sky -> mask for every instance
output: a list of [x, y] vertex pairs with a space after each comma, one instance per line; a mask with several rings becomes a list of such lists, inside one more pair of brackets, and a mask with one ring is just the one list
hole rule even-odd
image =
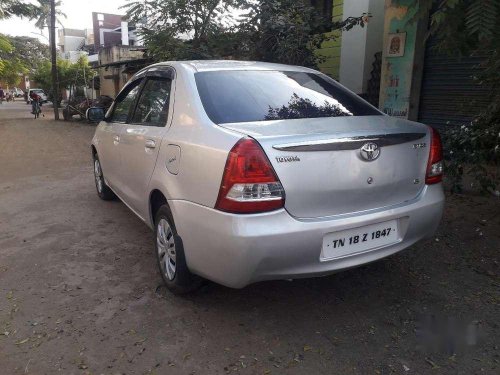
[[[118, 8], [128, 2], [125, 0], [62, 0], [61, 11], [66, 14], [66, 18], [60, 19], [64, 27], [77, 29], [92, 28], [92, 12], [97, 12], [119, 14], [124, 14], [124, 11]], [[41, 31], [34, 26], [35, 21], [30, 21], [25, 19], [13, 18], [11, 20], [0, 20], [0, 33], [7, 34], [14, 36], [25, 36], [36, 37], [42, 42], [48, 44], [48, 31], [46, 27], [43, 31], [43, 36], [39, 35]], [[33, 0], [27, 1], [37, 3]]]

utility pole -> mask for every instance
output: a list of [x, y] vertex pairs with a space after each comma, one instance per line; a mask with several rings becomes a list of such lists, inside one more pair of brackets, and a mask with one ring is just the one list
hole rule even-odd
[[55, 25], [56, 21], [55, 4], [55, 0], [50, 0], [50, 10], [51, 8], [50, 17], [49, 33], [50, 39], [51, 56], [52, 70], [52, 80], [53, 102], [54, 114], [55, 120], [59, 120], [59, 109], [58, 103], [59, 95], [58, 91], [57, 63], [56, 44]]

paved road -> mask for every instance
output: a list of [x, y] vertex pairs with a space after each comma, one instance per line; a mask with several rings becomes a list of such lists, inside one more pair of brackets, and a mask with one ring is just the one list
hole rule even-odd
[[[476, 197], [449, 198], [445, 218], [436, 238], [417, 245], [400, 254], [370, 265], [324, 278], [260, 283], [241, 290], [231, 290], [211, 283], [189, 298], [174, 297], [162, 287], [153, 256], [152, 234], [121, 202], [101, 202], [96, 195], [93, 183], [89, 145], [95, 127], [81, 123], [53, 122], [48, 115], [38, 120], [32, 119], [27, 105], [17, 102], [0, 105], [0, 374], [210, 374], [238, 373], [247, 374], [470, 374], [499, 372], [499, 295], [498, 262], [500, 229], [498, 200]], [[447, 345], [464, 343], [467, 326], [470, 339], [479, 336], [476, 346], [458, 347], [455, 357], [443, 349], [425, 348], [424, 334], [431, 313], [437, 317], [435, 337], [445, 337]]]

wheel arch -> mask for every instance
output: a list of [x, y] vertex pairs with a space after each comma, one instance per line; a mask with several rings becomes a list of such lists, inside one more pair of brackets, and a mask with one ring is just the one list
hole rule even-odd
[[155, 189], [151, 191], [149, 198], [149, 209], [150, 223], [153, 228], [154, 228], [155, 222], [154, 222], [156, 214], [161, 206], [166, 205], [169, 209], [171, 213], [170, 205], [169, 207], [168, 202], [164, 194], [158, 189]]

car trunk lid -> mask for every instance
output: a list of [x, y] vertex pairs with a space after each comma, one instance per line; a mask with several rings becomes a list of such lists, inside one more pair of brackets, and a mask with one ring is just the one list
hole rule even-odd
[[[254, 137], [262, 146], [274, 168], [282, 184], [286, 194], [285, 207], [291, 215], [301, 218], [314, 218], [353, 213], [396, 205], [416, 198], [424, 187], [427, 162], [428, 158], [429, 132], [425, 125], [386, 116], [353, 116], [347, 117], [281, 120], [258, 122], [224, 124], [220, 126]], [[368, 145], [363, 152], [361, 147]]]

